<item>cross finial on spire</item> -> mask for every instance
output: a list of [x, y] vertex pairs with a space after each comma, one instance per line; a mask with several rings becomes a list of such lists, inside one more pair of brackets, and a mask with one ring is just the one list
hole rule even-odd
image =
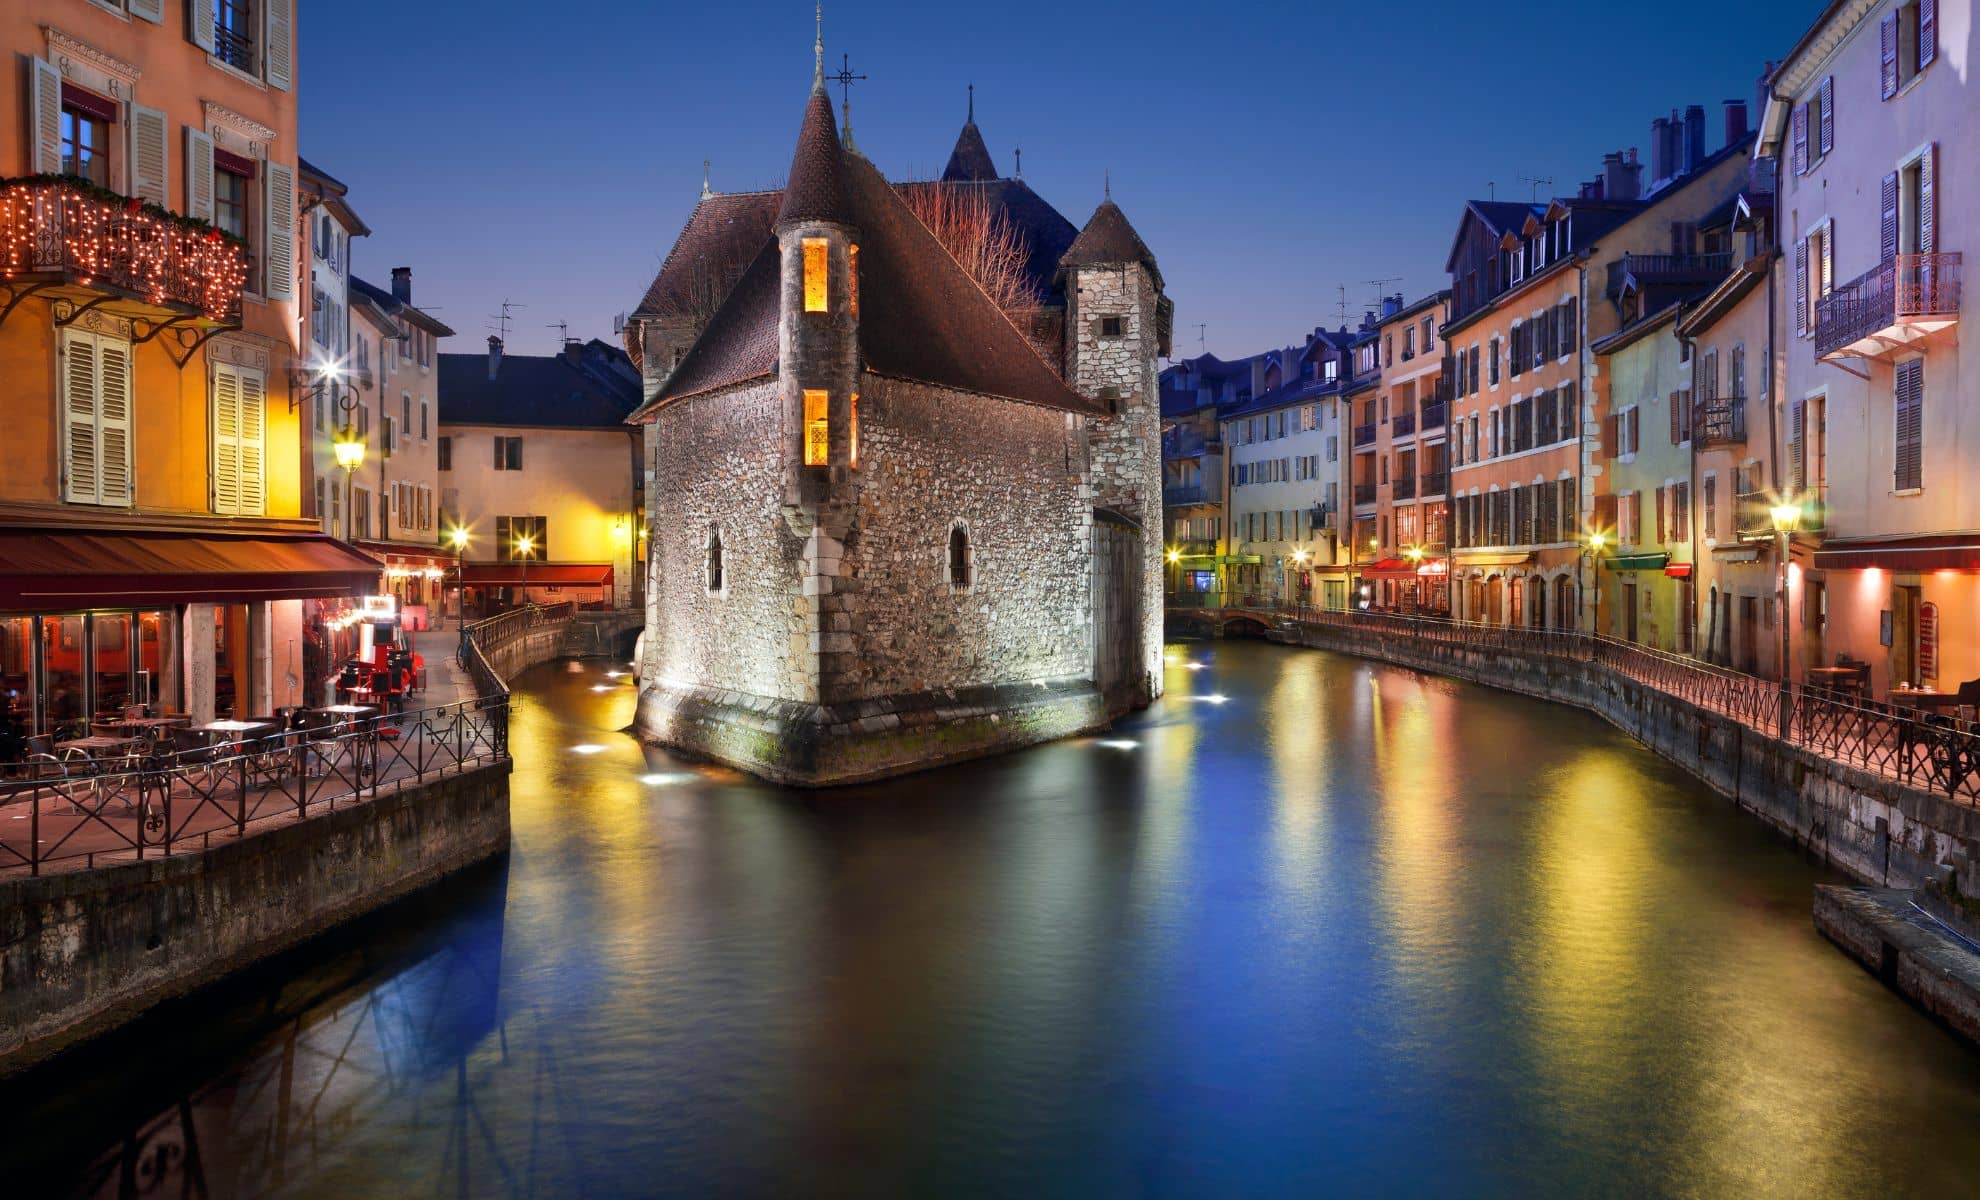
[[1110, 167], [1103, 172], [1103, 180], [1104, 200], [1111, 202], [1111, 186]]
[[816, 5], [816, 35], [814, 47], [815, 62], [813, 91], [821, 95], [825, 92], [825, 79], [823, 67], [822, 14], [822, 0], [819, 1]]
[[828, 77], [831, 81], [839, 84], [842, 89], [842, 139], [848, 148], [853, 148], [853, 138], [850, 120], [850, 108], [849, 99], [850, 87], [854, 82], [867, 80], [867, 76], [852, 72], [849, 65], [849, 56], [842, 54], [842, 70]]
[[973, 83], [968, 84], [968, 105], [966, 123], [974, 124], [973, 103], [973, 94], [974, 90]]
[[701, 192], [701, 199], [707, 199], [712, 197], [713, 193], [710, 186], [710, 161], [705, 159], [703, 164], [704, 170], [704, 175]]
[[1015, 165], [1015, 178], [1022, 179], [1022, 152], [1021, 147], [1014, 148]]

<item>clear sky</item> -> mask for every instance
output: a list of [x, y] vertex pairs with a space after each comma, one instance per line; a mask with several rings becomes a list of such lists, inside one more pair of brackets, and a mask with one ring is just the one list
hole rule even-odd
[[[1664, 0], [1656, 4], [1531, 0], [1519, 4], [1013, 0], [981, 5], [940, 0], [836, 0], [825, 5], [826, 55], [872, 77], [854, 88], [853, 125], [859, 146], [891, 179], [939, 174], [964, 117], [966, 83], [977, 84], [977, 121], [1002, 172], [1021, 145], [1025, 180], [1078, 225], [1093, 211], [1110, 169], [1115, 197], [1159, 258], [1176, 310], [1176, 353], [1196, 354], [1200, 322], [1208, 350], [1230, 356], [1299, 341], [1315, 324], [1336, 324], [1340, 286], [1357, 315], [1386, 279], [1411, 298], [1443, 285], [1442, 266], [1465, 198], [1530, 196], [1522, 177], [1551, 178], [1557, 193], [1597, 174], [1603, 152], [1637, 146], [1647, 162], [1649, 121], [1692, 102], [1707, 106], [1708, 148], [1721, 144], [1723, 99], [1753, 98], [1763, 61], [1786, 54], [1824, 0]], [[694, 204], [707, 158], [717, 191], [776, 186], [786, 173], [811, 75], [812, 9], [809, 0], [658, 3], [597, 0], [303, 0], [300, 33], [303, 155], [351, 186], [351, 204], [376, 232], [355, 250], [360, 274], [383, 286], [393, 265], [414, 267], [415, 299], [459, 331], [443, 350], [480, 352], [500, 300], [518, 301], [511, 350], [548, 353], [564, 320], [573, 336], [612, 338], [613, 316], [633, 308]]]

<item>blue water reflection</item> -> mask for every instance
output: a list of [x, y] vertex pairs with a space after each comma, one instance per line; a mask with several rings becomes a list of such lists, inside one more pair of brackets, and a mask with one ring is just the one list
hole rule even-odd
[[[200, 1051], [174, 1055], [156, 1020], [7, 1100], [53, 1134], [4, 1157], [61, 1174], [59, 1190], [114, 1197], [143, 1176], [208, 1195], [1094, 1194], [1962, 1193], [1980, 1166], [1980, 1062], [1813, 934], [1808, 889], [1825, 877], [1790, 847], [1601, 723], [1571, 711], [1332, 655], [1236, 642], [1171, 647], [1167, 702], [1109, 734], [876, 786], [823, 794], [788, 792], [639, 746], [615, 733], [631, 718], [631, 684], [593, 663], [543, 668], [520, 681], [512, 856], [504, 872], [445, 886], [412, 910], [340, 935], [199, 1003], [222, 1018]], [[132, 1045], [153, 1065], [131, 1074]]]

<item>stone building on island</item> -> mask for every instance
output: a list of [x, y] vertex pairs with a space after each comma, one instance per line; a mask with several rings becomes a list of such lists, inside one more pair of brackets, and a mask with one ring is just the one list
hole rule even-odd
[[[1171, 311], [1154, 258], [1111, 198], [1078, 231], [1019, 180], [999, 179], [972, 114], [941, 181], [893, 185], [840, 133], [823, 86], [822, 48], [784, 191], [703, 198], [628, 326], [627, 343], [647, 382], [647, 400], [629, 419], [643, 427], [650, 502], [648, 595], [637, 726], [641, 735], [781, 781], [818, 786], [880, 777], [1102, 727], [1161, 691], [1161, 480], [1155, 361], [1166, 349]], [[1000, 302], [917, 213], [915, 193], [985, 215], [989, 232], [1014, 244], [1016, 285]]]

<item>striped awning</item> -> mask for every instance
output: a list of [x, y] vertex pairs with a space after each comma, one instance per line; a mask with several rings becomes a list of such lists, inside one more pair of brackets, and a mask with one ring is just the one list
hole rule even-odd
[[1905, 538], [1830, 540], [1815, 552], [1813, 566], [1819, 569], [1857, 570], [1875, 568], [1898, 572], [1947, 571], [1980, 571], [1980, 533], [1929, 535]]

